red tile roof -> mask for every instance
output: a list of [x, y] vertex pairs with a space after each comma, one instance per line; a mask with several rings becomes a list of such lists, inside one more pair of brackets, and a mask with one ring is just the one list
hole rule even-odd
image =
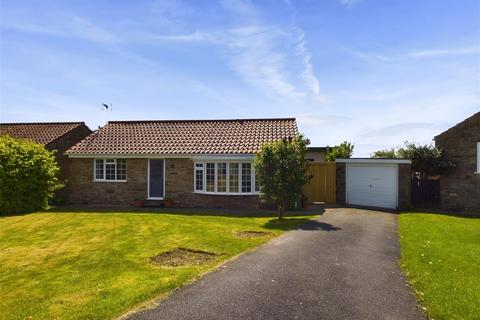
[[263, 143], [293, 137], [298, 133], [295, 118], [281, 118], [279, 119], [248, 119], [226, 120], [178, 120], [156, 121], [110, 121], [102, 128], [68, 150], [66, 154], [77, 155], [137, 155], [160, 154], [249, 154], [257, 152]]
[[39, 122], [40, 123], [0, 123], [0, 135], [8, 134], [13, 137], [18, 138], [29, 139], [41, 144], [46, 145], [54, 141], [70, 131], [85, 124], [84, 122], [48, 122], [43, 123]]

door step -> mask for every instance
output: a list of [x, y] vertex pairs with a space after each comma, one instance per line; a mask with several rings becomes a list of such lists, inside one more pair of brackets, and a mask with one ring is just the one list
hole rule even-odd
[[153, 200], [147, 199], [142, 201], [142, 207], [163, 207], [163, 200]]

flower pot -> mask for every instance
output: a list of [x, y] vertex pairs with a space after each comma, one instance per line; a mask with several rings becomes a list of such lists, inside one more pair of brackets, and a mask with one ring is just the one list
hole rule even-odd
[[307, 200], [303, 200], [302, 203], [302, 208], [306, 210], [307, 208], [308, 210], [309, 204]]
[[164, 200], [164, 202], [163, 203], [165, 208], [169, 208], [173, 207], [173, 201], [171, 200]]
[[137, 207], [141, 207], [142, 206], [142, 202], [144, 201], [141, 200], [134, 200], [133, 202], [133, 206]]

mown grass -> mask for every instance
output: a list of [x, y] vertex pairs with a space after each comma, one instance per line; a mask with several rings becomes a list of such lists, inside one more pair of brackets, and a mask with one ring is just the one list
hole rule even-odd
[[418, 298], [426, 310], [429, 318], [437, 320], [444, 319], [480, 319], [480, 219], [437, 214], [419, 213], [401, 213], [399, 227], [402, 250], [401, 264], [413, 287]]
[[[190, 213], [106, 212], [47, 212], [20, 216], [0, 217], [0, 307], [1, 319], [102, 319], [115, 317], [148, 300], [162, 295], [194, 279], [223, 261], [261, 244], [305, 221], [310, 217], [298, 216], [279, 222], [273, 217], [259, 215], [252, 217], [230, 217], [218, 215], [203, 215], [197, 212]], [[166, 267], [151, 265], [149, 258], [160, 253], [178, 247], [196, 249], [218, 254], [214, 260], [208, 264], [177, 267]], [[266, 237], [240, 239], [233, 234], [243, 230], [266, 231], [270, 233]]]

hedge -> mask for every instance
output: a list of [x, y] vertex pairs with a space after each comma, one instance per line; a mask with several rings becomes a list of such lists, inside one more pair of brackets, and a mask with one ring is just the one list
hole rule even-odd
[[58, 176], [60, 170], [55, 159], [54, 153], [47, 150], [41, 145], [29, 140], [17, 139], [5, 135], [0, 137], [0, 213], [13, 213], [37, 211], [48, 207], [48, 201], [53, 198], [55, 191], [61, 188], [62, 184], [59, 183]]

